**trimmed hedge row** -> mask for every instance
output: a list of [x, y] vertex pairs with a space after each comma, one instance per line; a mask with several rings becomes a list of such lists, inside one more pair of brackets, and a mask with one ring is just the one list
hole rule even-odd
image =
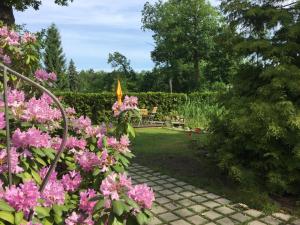
[[[75, 108], [76, 112], [82, 115], [89, 116], [94, 123], [98, 123], [112, 119], [112, 113], [111, 108], [116, 99], [115, 93], [83, 93], [63, 92], [59, 92], [55, 94], [62, 98], [62, 102], [67, 105]], [[145, 93], [127, 93], [128, 96], [137, 96], [139, 100], [139, 108], [147, 108], [148, 110], [152, 110], [154, 106], [158, 106], [157, 117], [162, 120], [164, 117], [169, 115], [171, 111], [176, 111], [178, 107], [186, 102], [189, 98], [192, 100], [196, 100], [215, 99], [216, 93], [212, 92], [198, 93], [192, 93], [188, 95], [181, 93], [177, 93], [169, 94], [171, 93], [153, 92], [149, 92]]]

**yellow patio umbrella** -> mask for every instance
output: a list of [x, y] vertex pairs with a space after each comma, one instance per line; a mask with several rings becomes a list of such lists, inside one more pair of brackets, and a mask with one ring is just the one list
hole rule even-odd
[[118, 102], [119, 105], [123, 104], [122, 103], [122, 90], [121, 85], [119, 80], [118, 80], [116, 93]]

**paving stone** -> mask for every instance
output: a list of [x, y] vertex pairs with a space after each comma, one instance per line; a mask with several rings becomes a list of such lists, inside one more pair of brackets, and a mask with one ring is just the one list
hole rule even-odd
[[155, 217], [152, 217], [151, 220], [150, 220], [148, 225], [155, 225], [162, 224], [162, 221]]
[[248, 216], [241, 213], [236, 213], [236, 214], [229, 216], [232, 218], [241, 222], [243, 222], [247, 221], [251, 219], [252, 218]]
[[174, 188], [171, 190], [175, 192], [178, 193], [184, 190], [184, 189], [180, 187], [175, 187], [177, 188]]
[[223, 218], [216, 221], [217, 222], [222, 225], [232, 225], [237, 224], [235, 222], [228, 218]]
[[208, 192], [202, 189], [196, 188], [198, 189], [192, 190], [197, 194], [204, 194]]
[[158, 216], [160, 218], [166, 222], [170, 222], [178, 219], [180, 218], [174, 214], [170, 212], [169, 212], [162, 214]]
[[159, 214], [163, 213], [167, 211], [168, 210], [163, 207], [158, 205], [159, 206], [156, 206], [152, 208], [152, 212], [155, 214]]
[[212, 211], [208, 211], [201, 214], [208, 218], [212, 220], [214, 220], [220, 217], [222, 217], [222, 215], [216, 212], [211, 210]]
[[215, 223], [211, 222], [210, 222], [205, 225], [217, 225]]
[[190, 209], [196, 212], [196, 213], [200, 213], [207, 210], [207, 208], [202, 205], [194, 205], [187, 208], [189, 208]]
[[209, 193], [202, 195], [210, 199], [216, 199], [221, 197], [212, 193]]
[[198, 188], [194, 187], [196, 186], [191, 185], [188, 185], [184, 186], [184, 189], [192, 191]]
[[288, 221], [291, 217], [292, 216], [287, 214], [281, 213], [273, 213], [272, 215], [275, 217], [285, 221]]
[[202, 203], [203, 205], [209, 208], [214, 208], [220, 206], [220, 204], [213, 201], [210, 201]]
[[190, 206], [195, 204], [196, 203], [188, 199], [184, 199], [179, 201], [178, 202], [178, 203], [184, 206]]
[[191, 197], [196, 195], [196, 194], [190, 191], [186, 191], [179, 193], [185, 197]]
[[271, 216], [267, 216], [265, 217], [261, 219], [259, 219], [266, 223], [272, 225], [277, 225], [281, 223], [281, 221]]
[[163, 206], [172, 211], [182, 207], [181, 205], [171, 202], [166, 204]]
[[161, 175], [160, 178], [163, 178], [165, 180], [171, 178], [169, 176], [165, 175]]
[[234, 213], [235, 211], [228, 207], [224, 206], [220, 207], [216, 209], [215, 210], [221, 213], [226, 215]]
[[175, 201], [179, 200], [184, 198], [184, 197], [178, 194], [172, 194], [174, 195], [170, 195], [167, 197]]
[[168, 182], [164, 180], [158, 180], [154, 182], [157, 182], [155, 183], [162, 184], [166, 184]]
[[199, 203], [203, 202], [208, 200], [208, 199], [202, 196], [193, 196], [191, 199], [196, 202]]
[[196, 215], [186, 218], [186, 220], [195, 225], [201, 225], [207, 222], [208, 221], [204, 218], [198, 215]]
[[291, 223], [295, 225], [300, 225], [300, 219], [296, 219], [298, 220], [295, 220]]
[[164, 189], [164, 187], [160, 186], [154, 186], [151, 188], [155, 191], [159, 191]]
[[194, 215], [194, 213], [186, 209], [180, 209], [173, 211], [173, 212], [183, 218], [193, 215]]
[[177, 182], [178, 180], [174, 178], [170, 178], [168, 179], [167, 180], [167, 181], [172, 182]]
[[170, 189], [175, 187], [177, 186], [171, 183], [166, 184], [162, 185], [166, 188], [170, 188]]
[[256, 218], [261, 216], [263, 213], [257, 210], [251, 209], [244, 211], [244, 213], [251, 216]]
[[174, 194], [174, 192], [169, 190], [163, 190], [159, 191], [159, 193], [165, 196], [169, 195]]
[[231, 203], [230, 200], [223, 198], [218, 198], [220, 199], [215, 199], [215, 201], [221, 204], [226, 205], [230, 203]]
[[191, 225], [191, 224], [181, 219], [182, 220], [178, 220], [170, 223], [172, 224], [170, 225]]
[[266, 225], [266, 224], [256, 220], [255, 221], [251, 221], [251, 222], [247, 224], [249, 225]]
[[187, 185], [187, 183], [180, 181], [174, 183], [178, 186], [182, 186]]
[[164, 204], [167, 203], [171, 201], [170, 199], [163, 197], [159, 197], [161, 198], [157, 198], [155, 201], [160, 204]]

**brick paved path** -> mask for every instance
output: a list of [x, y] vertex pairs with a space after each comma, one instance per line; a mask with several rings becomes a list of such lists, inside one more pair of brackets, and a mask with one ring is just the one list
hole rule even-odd
[[150, 169], [134, 163], [129, 169], [129, 173], [133, 179], [133, 183], [146, 183], [154, 189], [156, 197], [156, 201], [152, 211], [153, 211], [154, 216], [149, 225], [160, 225], [164, 224], [177, 225], [227, 225], [238, 224], [261, 225], [279, 225], [283, 224], [296, 225], [300, 225], [300, 220], [287, 214], [279, 213], [275, 213], [271, 215], [266, 215], [259, 211], [253, 209], [249, 209], [246, 205], [233, 203], [229, 200], [186, 183], [154, 171]]

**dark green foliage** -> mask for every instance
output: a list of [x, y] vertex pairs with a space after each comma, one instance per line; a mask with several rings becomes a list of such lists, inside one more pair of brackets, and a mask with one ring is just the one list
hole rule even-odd
[[227, 16], [232, 28], [238, 28], [237, 41], [234, 48], [244, 59], [244, 63], [239, 70], [230, 92], [223, 97], [222, 102], [226, 109], [223, 115], [213, 120], [211, 127], [213, 133], [210, 138], [210, 146], [221, 167], [227, 170], [230, 175], [238, 181], [248, 185], [262, 185], [267, 188], [268, 192], [300, 194], [300, 187], [300, 76], [300, 56], [299, 52], [300, 46], [300, 1], [285, 6], [283, 1], [227, 0], [222, 2], [222, 7]]
[[55, 24], [52, 24], [47, 30], [46, 38], [45, 42], [45, 46], [44, 61], [45, 67], [48, 72], [55, 72], [57, 76], [57, 81], [58, 87], [59, 89], [63, 89], [68, 88], [68, 78], [65, 73], [66, 67], [66, 61], [62, 46], [60, 34]]
[[79, 84], [80, 86], [79, 80], [78, 73], [77, 73], [74, 61], [71, 58], [69, 65], [67, 73], [69, 86], [69, 90], [72, 91], [78, 91], [79, 89]]
[[[116, 97], [114, 93], [79, 93], [64, 92], [60, 93], [57, 93], [57, 96], [62, 96], [63, 102], [70, 106], [74, 107], [78, 114], [86, 115], [90, 117], [95, 123], [99, 123], [103, 121], [108, 121], [112, 115], [112, 111], [111, 107], [116, 100]], [[152, 110], [154, 106], [158, 106], [158, 118], [162, 119], [170, 113], [171, 111], [176, 110], [178, 106], [184, 104], [187, 99], [187, 95], [178, 93], [179, 94], [172, 94], [156, 92], [154, 93], [149, 92], [147, 93], [127, 93], [128, 96], [133, 95], [138, 97], [139, 101], [139, 108], [147, 108], [148, 110]]]

